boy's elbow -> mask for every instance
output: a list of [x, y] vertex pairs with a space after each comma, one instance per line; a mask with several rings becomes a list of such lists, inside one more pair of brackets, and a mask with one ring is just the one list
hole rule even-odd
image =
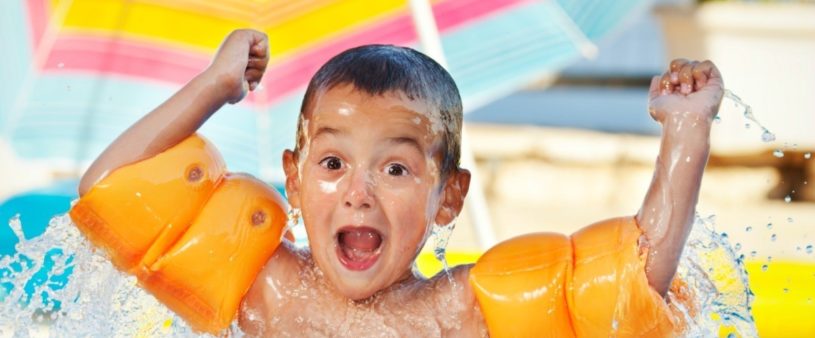
[[88, 171], [81, 178], [79, 183], [78, 190], [79, 197], [83, 197], [90, 189], [93, 185], [94, 183], [91, 179]]
[[97, 169], [96, 162], [91, 167], [87, 169], [80, 179], [78, 187], [78, 191], [79, 197], [83, 197], [94, 185], [100, 181], [107, 175], [108, 171], [101, 171]]

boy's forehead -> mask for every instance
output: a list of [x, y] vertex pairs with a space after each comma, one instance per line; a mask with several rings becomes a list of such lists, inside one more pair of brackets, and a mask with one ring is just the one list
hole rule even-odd
[[440, 136], [442, 130], [434, 122], [434, 116], [438, 115], [430, 105], [422, 100], [408, 98], [403, 92], [390, 92], [379, 95], [373, 95], [358, 90], [352, 85], [339, 85], [315, 95], [308, 113], [303, 119], [309, 122], [305, 127], [311, 135], [327, 124], [361, 128], [366, 126], [358, 125], [363, 122], [368, 127], [373, 127], [378, 129], [408, 132], [414, 131], [429, 137]]
[[400, 91], [392, 91], [381, 94], [372, 94], [357, 89], [353, 84], [341, 84], [319, 92], [314, 96], [310, 111], [312, 116], [321, 112], [339, 112], [346, 115], [358, 111], [365, 111], [371, 109], [383, 112], [396, 112], [411, 113], [426, 116], [433, 114], [432, 106], [423, 100], [410, 98], [404, 93]]

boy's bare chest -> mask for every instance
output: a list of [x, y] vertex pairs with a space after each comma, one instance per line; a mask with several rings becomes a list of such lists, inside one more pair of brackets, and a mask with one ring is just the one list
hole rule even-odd
[[[364, 302], [354, 302], [343, 298], [330, 290], [324, 282], [305, 278], [296, 285], [284, 289], [274, 285], [268, 285], [263, 292], [247, 295], [256, 298], [262, 295], [262, 299], [247, 300], [242, 311], [242, 327], [250, 333], [264, 336], [353, 337], [394, 337], [411, 336], [434, 337], [467, 336], [487, 336], [476, 302], [463, 295], [462, 286], [454, 283], [425, 281], [418, 284], [383, 292]], [[252, 316], [251, 324], [245, 325], [244, 320]]]
[[265, 333], [274, 336], [340, 337], [400, 337], [410, 335], [429, 337], [439, 337], [447, 335], [454, 320], [436, 317], [429, 309], [419, 308], [407, 304], [403, 309], [398, 309], [388, 306], [372, 306], [298, 302], [298, 306], [293, 307], [296, 309], [284, 314], [274, 315], [265, 327]]

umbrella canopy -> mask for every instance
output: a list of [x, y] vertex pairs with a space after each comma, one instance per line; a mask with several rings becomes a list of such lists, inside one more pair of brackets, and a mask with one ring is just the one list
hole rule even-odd
[[[123, 130], [206, 67], [219, 42], [233, 29], [247, 27], [265, 31], [270, 37], [271, 61], [260, 88], [239, 105], [223, 108], [201, 130], [219, 146], [232, 170], [249, 172], [268, 180], [280, 180], [280, 150], [292, 146], [300, 101], [310, 76], [330, 57], [350, 47], [371, 43], [419, 46], [407, 0], [218, 1], [190, 0], [29, 0], [0, 4], [0, 37], [7, 47], [0, 68], [4, 80], [0, 85], [0, 135], [23, 159], [47, 161], [59, 170], [78, 172]], [[460, 88], [466, 111], [494, 100], [562, 67], [592, 51], [591, 39], [600, 39], [634, 11], [644, 8], [642, 0], [617, 1], [439, 0], [432, 5], [450, 72]]]

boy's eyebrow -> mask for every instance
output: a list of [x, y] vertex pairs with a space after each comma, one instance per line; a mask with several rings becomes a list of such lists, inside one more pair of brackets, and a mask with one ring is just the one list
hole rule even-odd
[[315, 139], [321, 135], [323, 134], [327, 134], [334, 135], [341, 134], [343, 133], [339, 130], [334, 128], [328, 127], [320, 127], [315, 133], [313, 137], [313, 139]]
[[423, 153], [423, 150], [420, 144], [415, 138], [407, 136], [403, 136], [401, 137], [395, 137], [389, 138], [386, 140], [390, 143], [397, 144], [397, 145], [402, 144], [406, 144], [410, 146], [415, 148], [419, 153]]

